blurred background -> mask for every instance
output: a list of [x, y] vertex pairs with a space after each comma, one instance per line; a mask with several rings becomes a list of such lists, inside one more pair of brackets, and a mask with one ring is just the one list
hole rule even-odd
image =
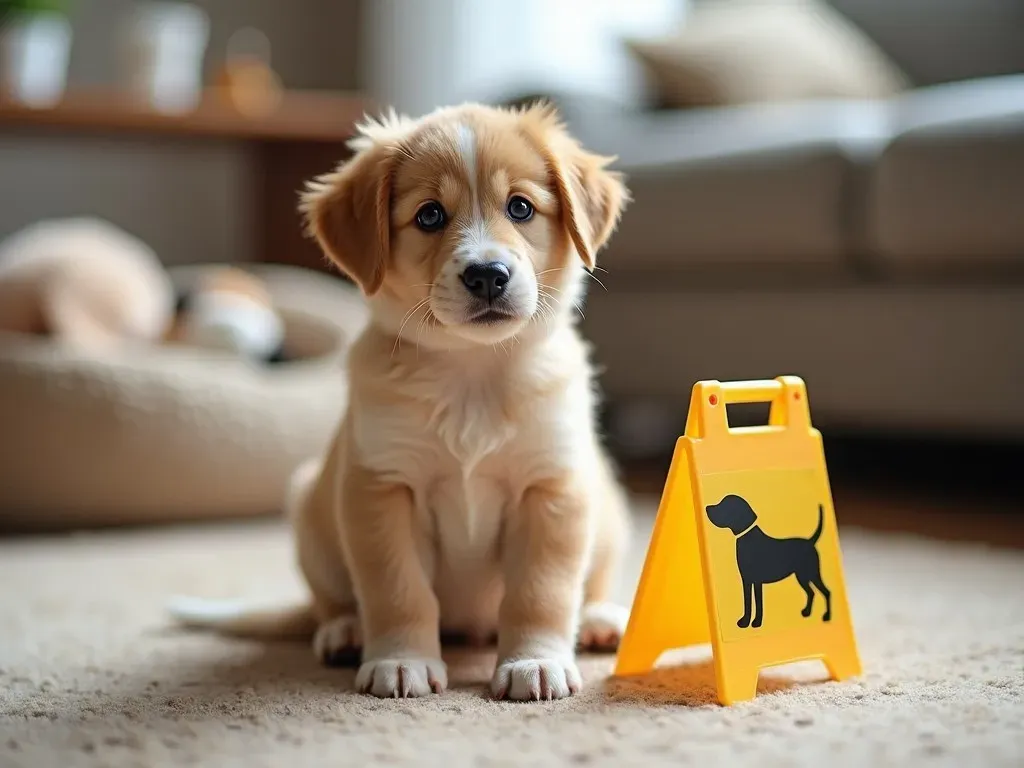
[[[0, 38], [0, 239], [47, 220], [93, 216], [137, 237], [171, 270], [208, 264], [292, 266], [334, 276], [302, 232], [294, 204], [302, 182], [346, 157], [344, 142], [362, 113], [390, 106], [414, 115], [463, 99], [515, 104], [543, 96], [556, 102], [573, 132], [592, 150], [617, 155], [634, 198], [590, 288], [583, 324], [601, 366], [607, 436], [634, 488], [659, 491], [694, 381], [799, 375], [807, 381], [815, 423], [823, 430], [836, 492], [855, 513], [880, 525], [952, 526], [965, 535], [981, 534], [981, 508], [1016, 512], [1019, 500], [1024, 368], [1024, 0], [588, 0], [206, 0], [192, 3], [121, 0], [0, 0], [5, 23]], [[731, 412], [736, 424], [765, 420], [764, 407]], [[41, 482], [42, 452], [17, 467]], [[8, 410], [25, 413], [13, 394], [28, 391], [7, 381]], [[14, 468], [14, 445], [7, 439], [4, 460]]]

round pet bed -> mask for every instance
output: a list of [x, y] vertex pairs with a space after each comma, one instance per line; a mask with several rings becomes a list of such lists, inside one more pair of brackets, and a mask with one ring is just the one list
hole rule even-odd
[[[127, 354], [101, 357], [71, 351], [44, 341], [9, 334], [0, 338], [0, 520], [4, 527], [62, 528], [267, 514], [279, 511], [291, 472], [299, 463], [325, 449], [347, 400], [342, 360], [347, 346], [365, 323], [365, 305], [355, 289], [336, 278], [305, 269], [271, 265], [254, 265], [248, 268], [265, 280], [285, 325], [285, 348], [290, 362], [273, 365], [254, 364], [220, 353], [187, 348], [141, 346]], [[203, 269], [218, 269], [224, 264], [171, 269], [176, 286], [187, 287]]]

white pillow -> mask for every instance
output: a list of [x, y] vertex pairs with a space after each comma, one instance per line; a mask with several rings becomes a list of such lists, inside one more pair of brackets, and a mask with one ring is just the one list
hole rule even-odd
[[908, 79], [865, 34], [824, 3], [813, 0], [716, 0], [693, 5], [684, 24], [676, 32], [656, 40], [631, 39], [627, 41], [653, 81], [662, 107], [685, 107], [802, 100], [817, 98], [887, 98], [907, 88]]

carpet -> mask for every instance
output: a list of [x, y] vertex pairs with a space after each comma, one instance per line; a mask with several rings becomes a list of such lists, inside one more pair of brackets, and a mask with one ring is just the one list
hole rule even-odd
[[[586, 657], [581, 664], [586, 683], [580, 696], [543, 705], [493, 702], [484, 696], [492, 658], [488, 652], [456, 651], [448, 657], [453, 690], [424, 700], [384, 701], [351, 693], [353, 672], [320, 668], [305, 645], [255, 643], [184, 633], [167, 625], [161, 603], [171, 593], [287, 595], [298, 589], [286, 529], [276, 521], [9, 538], [0, 548], [0, 766], [271, 766], [420, 765], [469, 766], [558, 765], [901, 766], [1020, 766], [1024, 758], [1024, 552], [844, 528], [843, 540], [850, 599], [866, 674], [844, 684], [824, 681], [820, 664], [795, 665], [762, 675], [758, 699], [726, 709], [714, 704], [712, 668], [706, 659], [657, 670], [642, 680], [610, 681], [611, 657]], [[630, 600], [649, 535], [652, 503], [640, 502], [638, 534], [620, 596]]]

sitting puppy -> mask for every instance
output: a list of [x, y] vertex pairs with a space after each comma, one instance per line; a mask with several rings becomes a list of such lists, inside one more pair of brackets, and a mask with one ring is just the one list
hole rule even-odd
[[422, 696], [447, 687], [439, 636], [447, 631], [484, 639], [496, 634], [498, 659], [490, 687], [495, 696], [519, 700], [564, 698], [580, 689], [581, 681], [574, 656], [577, 645], [614, 647], [626, 625], [627, 611], [606, 602], [628, 533], [626, 500], [595, 430], [594, 380], [588, 352], [573, 322], [588, 270], [617, 224], [627, 193], [618, 174], [607, 170], [608, 160], [581, 149], [547, 106], [509, 110], [468, 105], [442, 109], [416, 121], [395, 117], [361, 127], [353, 158], [309, 186], [301, 204], [313, 236], [368, 298], [372, 320], [349, 353], [350, 404], [326, 457], [298, 469], [289, 503], [297, 541], [298, 559], [313, 597], [310, 606], [280, 613], [180, 600], [174, 610], [186, 623], [250, 635], [315, 632], [314, 649], [325, 660], [362, 647], [356, 686], [379, 697]]
[[[824, 520], [824, 508], [819, 504], [819, 521], [816, 529], [809, 539], [797, 538], [776, 539], [763, 532], [757, 524], [757, 515], [746, 500], [737, 495], [728, 495], [718, 503], [707, 507], [706, 511], [709, 519], [715, 526], [730, 530], [736, 537], [736, 561], [743, 585], [744, 613], [737, 623], [740, 628], [761, 627], [763, 619], [763, 585], [780, 581], [793, 574], [806, 594], [807, 601], [802, 613], [805, 618], [810, 616], [814, 598], [812, 586], [817, 587], [825, 599], [826, 607], [822, 620], [828, 622], [831, 617], [830, 591], [821, 578], [819, 557], [816, 544], [822, 532]], [[751, 595], [753, 595], [753, 619], [751, 615]]]

